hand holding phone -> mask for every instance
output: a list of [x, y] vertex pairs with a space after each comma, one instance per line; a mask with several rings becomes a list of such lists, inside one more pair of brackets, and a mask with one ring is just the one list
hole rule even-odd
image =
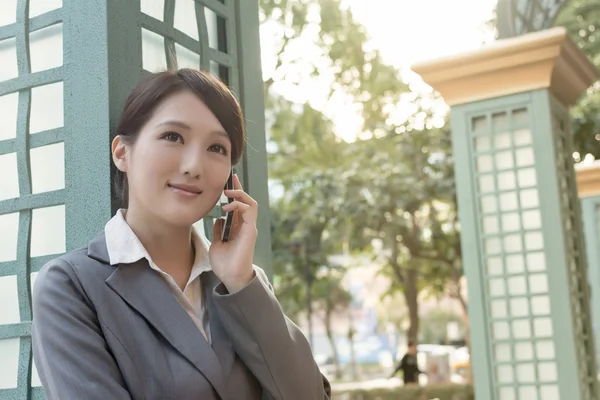
[[[256, 276], [253, 265], [254, 253], [258, 232], [257, 228], [258, 204], [249, 194], [245, 192], [239, 179], [236, 175], [232, 173], [231, 180], [226, 187], [230, 187], [233, 182], [233, 189], [225, 192], [224, 197], [231, 197], [226, 204], [222, 205], [221, 210], [227, 214], [223, 221], [216, 221], [213, 227], [213, 240], [208, 253], [210, 263], [213, 271], [225, 286], [229, 293], [234, 293], [247, 286], [250, 281]], [[226, 202], [223, 196], [221, 202]]]

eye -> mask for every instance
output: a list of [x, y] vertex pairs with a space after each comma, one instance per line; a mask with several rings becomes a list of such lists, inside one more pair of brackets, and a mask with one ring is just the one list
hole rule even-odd
[[183, 143], [183, 138], [179, 133], [173, 132], [167, 132], [162, 135], [162, 139], [164, 139], [171, 142], [179, 142]]
[[221, 153], [219, 154], [227, 155], [228, 153], [228, 151], [226, 147], [220, 144], [214, 144], [209, 147], [209, 151], [214, 152]]

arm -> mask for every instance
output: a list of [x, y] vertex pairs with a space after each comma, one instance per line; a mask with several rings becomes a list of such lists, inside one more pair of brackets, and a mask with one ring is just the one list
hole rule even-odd
[[108, 399], [125, 400], [130, 398], [121, 374], [114, 359], [107, 349], [107, 344], [101, 330], [99, 321], [92, 305], [86, 296], [72, 267], [67, 261], [57, 259], [44, 267], [37, 276], [33, 296], [33, 316], [32, 333], [34, 360], [48, 400], [84, 398], [88, 400], [104, 400]]
[[406, 354], [401, 360], [396, 367], [394, 371], [391, 375], [390, 378], [393, 378], [397, 373], [399, 371], [404, 368], [405, 364]]
[[263, 389], [263, 393], [268, 399], [303, 400], [318, 400], [329, 399], [331, 395], [331, 388], [326, 378], [322, 376], [315, 362], [308, 342], [300, 330], [284, 314], [262, 269], [256, 267], [256, 276], [246, 287], [230, 295], [223, 284], [216, 286], [213, 296], [220, 318], [232, 341], [236, 352], [245, 364], [259, 381]]
[[407, 360], [408, 354], [405, 354], [402, 359], [400, 365], [399, 369], [403, 369], [407, 368]]

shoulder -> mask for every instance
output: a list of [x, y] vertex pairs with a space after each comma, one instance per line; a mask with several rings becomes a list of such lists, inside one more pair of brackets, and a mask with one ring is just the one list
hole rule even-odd
[[32, 336], [34, 341], [39, 347], [43, 342], [47, 345], [52, 341], [51, 336], [56, 336], [56, 341], [64, 340], [67, 331], [71, 332], [80, 331], [84, 327], [98, 329], [98, 317], [96, 309], [97, 299], [95, 295], [101, 288], [100, 280], [88, 271], [98, 269], [89, 263], [98, 263], [87, 256], [87, 251], [84, 247], [60, 256], [50, 261], [43, 266], [35, 278], [32, 294], [32, 308], [33, 312], [32, 325]]
[[72, 275], [76, 274], [76, 270], [80, 268], [82, 259], [87, 258], [87, 246], [61, 255], [47, 262], [40, 270], [36, 279], [36, 282], [49, 275], [60, 273], [68, 275]]
[[111, 274], [108, 268], [102, 268], [102, 263], [88, 256], [88, 247], [86, 246], [66, 253], [46, 263], [40, 270], [35, 279], [34, 293], [53, 291], [68, 288], [83, 292], [83, 287], [95, 281], [103, 281]]
[[[38, 325], [51, 315], [60, 315], [63, 309], [71, 309], [74, 307], [80, 307], [81, 304], [90, 304], [89, 300], [85, 294], [85, 290], [79, 278], [78, 273], [80, 263], [76, 262], [86, 250], [79, 249], [74, 251], [60, 256], [50, 261], [43, 266], [35, 278], [35, 282], [33, 286], [32, 301], [33, 309], [35, 317], [34, 320]], [[39, 317], [44, 315], [48, 317]]]
[[269, 283], [269, 280], [264, 270], [260, 267], [256, 265], [253, 265], [253, 268], [255, 272], [257, 277], [258, 277], [265, 282]]
[[57, 286], [63, 286], [73, 281], [77, 281], [77, 270], [81, 268], [77, 268], [81, 263], [77, 262], [85, 254], [87, 254], [86, 249], [82, 248], [62, 255], [47, 262], [40, 270], [35, 279], [34, 292], [42, 292], [53, 289]]

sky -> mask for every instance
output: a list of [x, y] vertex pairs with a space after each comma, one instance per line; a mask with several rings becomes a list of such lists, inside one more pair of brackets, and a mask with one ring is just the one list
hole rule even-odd
[[[399, 68], [414, 90], [431, 90], [410, 70], [410, 66], [415, 63], [474, 49], [492, 39], [492, 34], [485, 26], [486, 21], [490, 19], [497, 0], [342, 0], [352, 11], [356, 19], [365, 27], [370, 38], [370, 45], [379, 49], [384, 61]], [[333, 121], [337, 134], [347, 141], [354, 141], [360, 135], [361, 119], [359, 113], [353, 108], [350, 100], [340, 95], [328, 100], [327, 94], [332, 77], [326, 73], [318, 79], [306, 79], [305, 74], [310, 68], [310, 64], [319, 58], [318, 49], [309, 47], [308, 38], [306, 43], [300, 44], [290, 50], [290, 54], [301, 59], [299, 70], [289, 72], [287, 79], [299, 81], [301, 85], [284, 83], [276, 84], [273, 89], [290, 100], [300, 103], [308, 102], [314, 107], [322, 111]], [[275, 52], [277, 47], [275, 30], [267, 26], [261, 30], [261, 40], [263, 63], [263, 74], [269, 77], [276, 62]], [[440, 108], [446, 107], [441, 103]]]
[[381, 51], [385, 61], [399, 67], [408, 67], [413, 63], [473, 49], [479, 46], [489, 35], [485, 30], [485, 22], [490, 19], [497, 0], [352, 0], [346, 0], [353, 12], [356, 19], [366, 27], [374, 43]]

